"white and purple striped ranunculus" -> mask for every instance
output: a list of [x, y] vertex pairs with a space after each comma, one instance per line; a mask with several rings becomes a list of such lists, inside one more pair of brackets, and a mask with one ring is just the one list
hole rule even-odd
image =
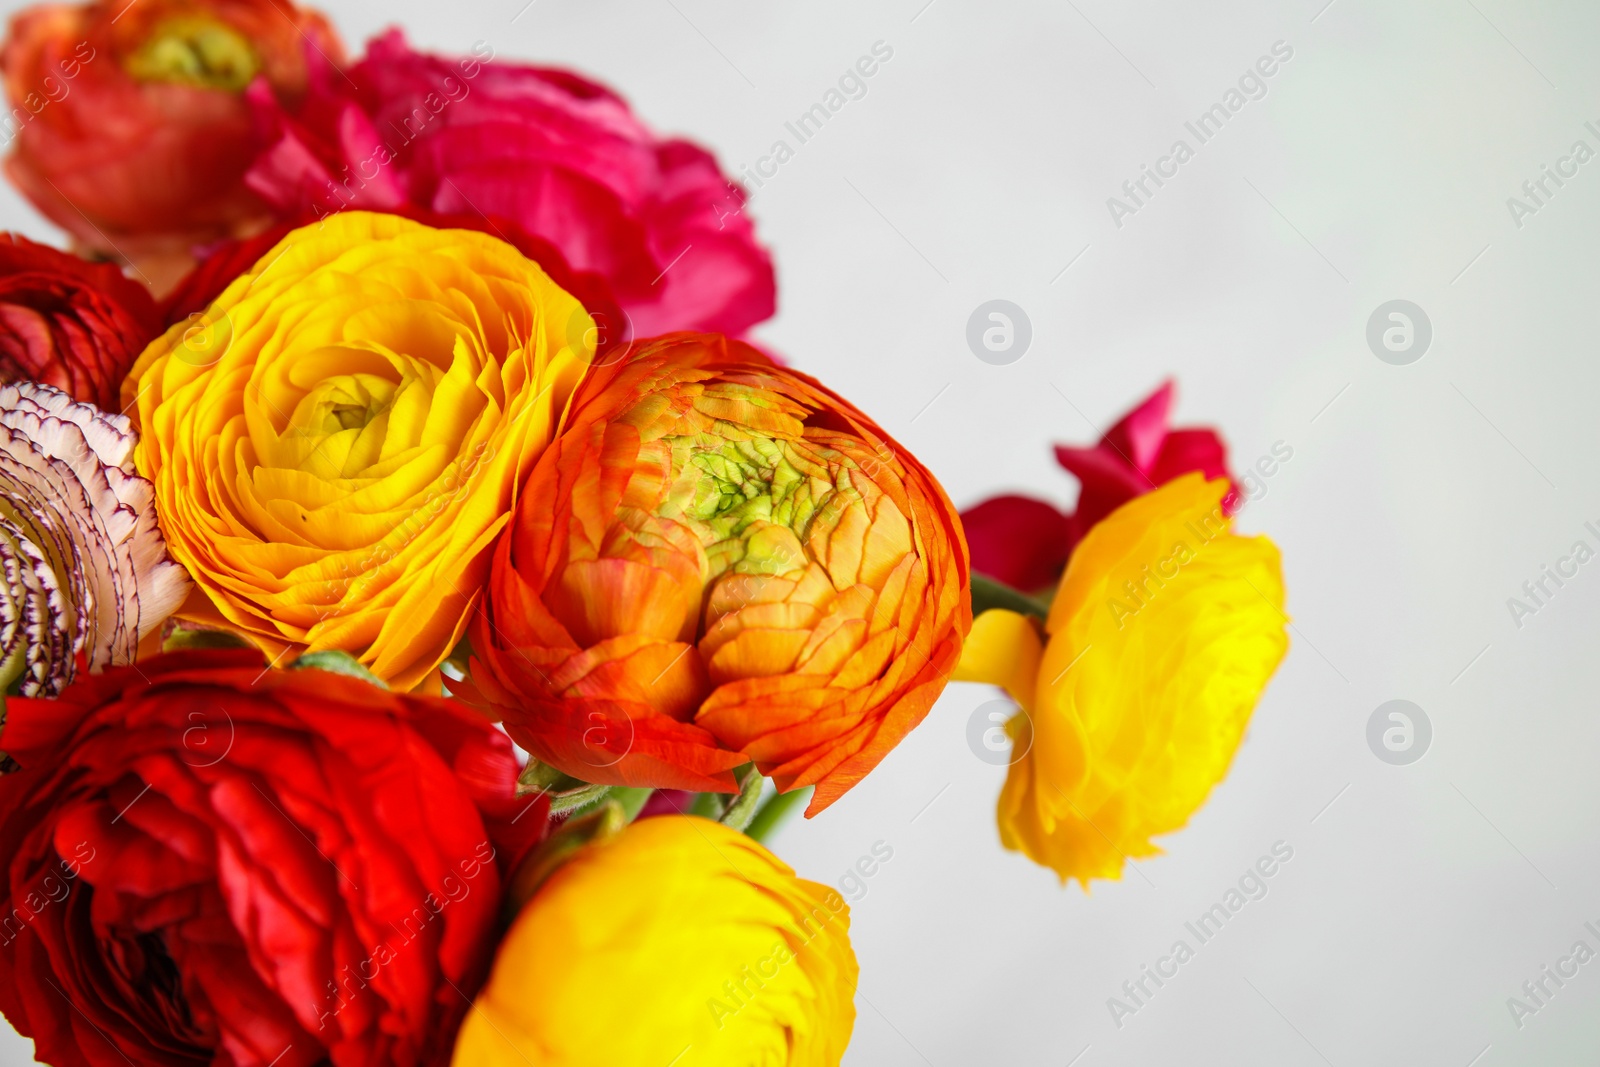
[[50, 386], [26, 382], [0, 386], [0, 684], [6, 692], [53, 697], [84, 667], [94, 673], [110, 665], [134, 662], [140, 640], [158, 627], [183, 601], [191, 585], [183, 569], [170, 559], [157, 523], [152, 484], [136, 474], [132, 457], [137, 438], [127, 417], [107, 414]]

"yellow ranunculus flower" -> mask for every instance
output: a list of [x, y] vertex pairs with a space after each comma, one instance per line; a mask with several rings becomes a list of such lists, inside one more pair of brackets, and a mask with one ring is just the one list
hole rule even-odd
[[608, 841], [584, 847], [553, 874], [522, 909], [498, 951], [493, 971], [462, 1027], [454, 1055], [454, 1067], [592, 1067], [596, 1065], [680, 1067], [837, 1067], [852, 1033], [858, 967], [848, 939], [848, 907], [837, 891], [802, 879], [753, 839], [722, 825], [688, 815], [641, 819]]
[[176, 325], [146, 349], [124, 385], [124, 401], [137, 400], [139, 472], [154, 483], [161, 526], [173, 557], [185, 566], [198, 587], [179, 617], [237, 630], [275, 657], [291, 650], [343, 649], [396, 688], [413, 688], [446, 657], [458, 639], [484, 582], [492, 542], [507, 520], [514, 492], [550, 439], [567, 400], [593, 354], [582, 305], [510, 245], [482, 233], [432, 228], [391, 215], [347, 212], [292, 232], [196, 319]]
[[976, 620], [955, 678], [1002, 685], [1024, 709], [1007, 724], [1015, 752], [997, 810], [1002, 842], [1068, 879], [1119, 878], [1125, 860], [1159, 853], [1151, 837], [1180, 829], [1226, 772], [1261, 693], [1288, 648], [1279, 550], [1266, 538], [1236, 536], [1220, 503], [1229, 483], [1191, 473], [1129, 502], [1096, 525], [1074, 551], [1047, 619], [1045, 644], [1032, 620], [1008, 611], [987, 611]]

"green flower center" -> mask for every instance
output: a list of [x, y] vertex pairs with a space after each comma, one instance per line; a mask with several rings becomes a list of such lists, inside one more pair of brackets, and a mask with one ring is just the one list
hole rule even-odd
[[[847, 505], [855, 495], [848, 491], [847, 471], [830, 470], [803, 444], [764, 438], [700, 435], [669, 438], [677, 477], [659, 513], [696, 529], [706, 550], [710, 581], [726, 573], [746, 575], [782, 575], [805, 569], [809, 562], [804, 543], [817, 515]], [[835, 485], [835, 476], [843, 476], [844, 484]]]
[[221, 90], [234, 93], [242, 92], [261, 69], [261, 62], [247, 38], [229, 26], [208, 18], [193, 15], [174, 18], [160, 24], [147, 40], [124, 63], [125, 70], [138, 80]]

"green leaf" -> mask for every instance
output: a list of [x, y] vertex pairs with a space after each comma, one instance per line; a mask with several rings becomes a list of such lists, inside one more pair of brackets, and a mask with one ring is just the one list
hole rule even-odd
[[177, 628], [163, 640], [162, 651], [170, 651], [190, 649], [246, 648], [253, 648], [250, 642], [236, 634], [224, 631]]
[[989, 609], [1003, 609], [1044, 619], [1048, 619], [1049, 609], [1047, 605], [1038, 600], [1004, 584], [974, 572], [971, 578], [971, 598], [974, 617]]
[[517, 781], [517, 796], [524, 796], [532, 793], [547, 792], [559, 789], [569, 789], [576, 785], [587, 784], [535, 759], [531, 759], [519, 774]]
[[304, 653], [298, 657], [289, 670], [314, 669], [361, 679], [384, 689], [388, 689], [387, 685], [351, 655], [341, 650], [323, 650]]
[[605, 800], [613, 787], [592, 784], [566, 774], [558, 769], [532, 758], [517, 778], [516, 795], [521, 796], [541, 794], [550, 798], [550, 812], [552, 816], [574, 812]]

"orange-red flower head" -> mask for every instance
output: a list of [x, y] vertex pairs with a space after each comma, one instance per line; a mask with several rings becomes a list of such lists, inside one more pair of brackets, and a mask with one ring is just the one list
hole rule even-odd
[[473, 625], [473, 681], [521, 744], [546, 763], [589, 781], [713, 790], [734, 788], [731, 768], [752, 760], [784, 790], [816, 784], [811, 814], [830, 803], [867, 773], [927, 712], [952, 672], [970, 622], [966, 549], [953, 507], [931, 475], [855, 408], [802, 374], [776, 366], [755, 348], [717, 336], [677, 334], [642, 343], [613, 365], [594, 369], [576, 396], [558, 437], [522, 488], [515, 520], [498, 546], [483, 615]]
[[336, 61], [343, 57], [338, 39], [321, 15], [284, 0], [107, 0], [79, 5], [45, 4], [27, 9], [13, 19], [0, 58], [11, 109], [7, 133], [16, 139], [7, 167], [10, 177], [39, 209], [89, 248], [138, 260], [229, 234], [266, 216], [266, 206], [243, 185], [243, 176], [261, 146], [244, 92], [259, 78], [262, 90], [286, 102], [297, 101], [307, 87], [306, 51], [313, 48]]

